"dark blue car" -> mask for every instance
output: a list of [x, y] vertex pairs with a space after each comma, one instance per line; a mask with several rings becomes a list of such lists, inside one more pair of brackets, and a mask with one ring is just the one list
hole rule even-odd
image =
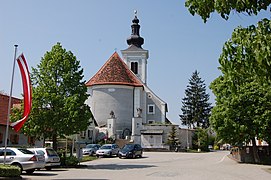
[[142, 149], [141, 145], [137, 144], [126, 144], [119, 152], [118, 154], [119, 158], [131, 158], [142, 157], [143, 151], [143, 147]]

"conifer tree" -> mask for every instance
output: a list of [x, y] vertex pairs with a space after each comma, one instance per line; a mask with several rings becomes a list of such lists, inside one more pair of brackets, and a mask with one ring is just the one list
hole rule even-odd
[[205, 128], [209, 127], [209, 119], [211, 108], [211, 103], [207, 102], [209, 101], [209, 94], [206, 93], [206, 86], [204, 82], [205, 81], [200, 78], [198, 70], [194, 71], [192, 75], [193, 76], [189, 79], [189, 83], [186, 90], [185, 91], [185, 96], [182, 100], [182, 106], [181, 108], [182, 114], [178, 116], [180, 116], [180, 118], [182, 125], [186, 125], [190, 128], [194, 128], [198, 127]]
[[177, 139], [177, 130], [176, 126], [172, 126], [171, 130], [168, 135], [168, 142], [167, 142], [171, 147], [178, 146], [180, 144], [179, 139], [178, 137]]

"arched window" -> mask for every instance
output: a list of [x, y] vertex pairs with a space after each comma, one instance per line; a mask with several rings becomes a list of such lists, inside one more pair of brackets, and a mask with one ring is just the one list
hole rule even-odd
[[131, 70], [136, 74], [138, 74], [138, 62], [131, 62]]

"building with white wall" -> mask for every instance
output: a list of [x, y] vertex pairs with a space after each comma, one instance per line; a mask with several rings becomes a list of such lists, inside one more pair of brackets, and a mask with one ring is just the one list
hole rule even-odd
[[[116, 51], [111, 56], [94, 76], [87, 81], [86, 85], [88, 89], [89, 98], [86, 102], [90, 107], [95, 120], [99, 127], [107, 127], [107, 135], [116, 139], [121, 139], [130, 138], [136, 142], [141, 143], [142, 146], [161, 147], [166, 142], [165, 127], [164, 125], [168, 125], [172, 123], [166, 118], [167, 108], [167, 104], [150, 89], [147, 84], [147, 67], [149, 55], [148, 50], [143, 49], [144, 39], [139, 35], [140, 26], [136, 13], [131, 25], [132, 31], [131, 36], [129, 36], [127, 40], [128, 48], [121, 51], [122, 59]], [[151, 124], [160, 124], [160, 126], [149, 128]]]

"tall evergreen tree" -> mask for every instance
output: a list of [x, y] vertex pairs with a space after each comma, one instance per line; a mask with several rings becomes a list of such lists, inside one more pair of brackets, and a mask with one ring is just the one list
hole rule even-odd
[[211, 103], [207, 102], [209, 101], [209, 94], [206, 93], [206, 86], [204, 82], [205, 81], [200, 78], [198, 70], [194, 71], [192, 75], [193, 76], [189, 79], [189, 83], [186, 90], [185, 91], [185, 96], [182, 100], [182, 106], [181, 108], [182, 114], [178, 116], [180, 116], [180, 118], [182, 125], [186, 125], [190, 128], [200, 127], [205, 128], [209, 127], [209, 119], [211, 108]]

